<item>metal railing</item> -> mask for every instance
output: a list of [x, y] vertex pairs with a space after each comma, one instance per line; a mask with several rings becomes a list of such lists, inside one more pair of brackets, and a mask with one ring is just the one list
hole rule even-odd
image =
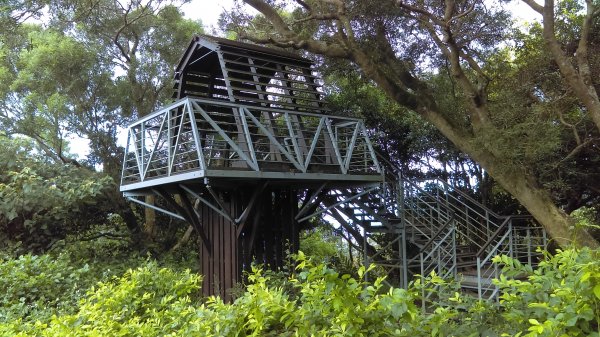
[[360, 119], [315, 114], [247, 105], [215, 100], [184, 98], [130, 125], [128, 129], [128, 136], [121, 185], [144, 182], [153, 179], [169, 177], [195, 171], [222, 170], [258, 172], [313, 173], [326, 173], [348, 175], [381, 175], [381, 169], [364, 124]]
[[493, 233], [488, 241], [477, 253], [477, 292], [480, 299], [487, 300], [497, 298], [500, 289], [492, 283], [492, 279], [499, 277], [501, 267], [496, 264], [492, 264], [491, 261], [495, 256], [505, 255], [531, 265], [535, 265], [538, 261], [542, 254], [537, 251], [537, 247], [546, 248], [547, 244], [546, 234], [542, 227], [533, 225], [532, 216], [507, 216], [497, 230]]
[[504, 217], [498, 215], [473, 199], [461, 191], [453, 188], [443, 181], [439, 179], [431, 179], [413, 182], [409, 181], [404, 181], [406, 198], [412, 195], [427, 194], [432, 199], [436, 201], [439, 207], [443, 207], [453, 214], [457, 223], [457, 239], [459, 243], [472, 246], [476, 249], [480, 249], [491, 237], [503, 221]]
[[[547, 243], [546, 232], [530, 215], [501, 216], [484, 206], [462, 191], [439, 179], [430, 179], [418, 181], [403, 180], [402, 184], [403, 188], [401, 211], [407, 239], [416, 244], [428, 239], [428, 243], [421, 247], [418, 255], [411, 258], [407, 264], [413, 265], [418, 261], [422, 263], [421, 274], [428, 272], [428, 268], [435, 268], [437, 260], [423, 261], [442, 251], [438, 250], [424, 255], [424, 248], [432, 242], [432, 238], [444, 232], [444, 226], [448, 226], [447, 219], [452, 219], [455, 252], [445, 251], [448, 255], [446, 259], [454, 259], [454, 271], [458, 269], [456, 262], [456, 248], [459, 243], [478, 252], [460, 258], [474, 261], [461, 261], [462, 269], [471, 266], [477, 269], [476, 289], [480, 299], [491, 299], [497, 296], [498, 290], [492, 283], [492, 279], [499, 276], [500, 271], [498, 266], [491, 263], [491, 259], [495, 256], [505, 254], [517, 259], [522, 263], [535, 264], [541, 256], [536, 247], [546, 248]], [[379, 159], [387, 172], [399, 172], [398, 168], [384, 158]], [[468, 282], [465, 287], [469, 288]]]
[[421, 189], [406, 188], [413, 183], [405, 182], [403, 191], [404, 193], [403, 198], [404, 202], [403, 209], [403, 217], [408, 229], [408, 234], [413, 242], [428, 240], [437, 232], [446, 225], [449, 220], [453, 217], [452, 211], [445, 205], [439, 202], [437, 197]]
[[[423, 281], [433, 272], [438, 276], [445, 279], [455, 278], [457, 273], [456, 252], [456, 232], [451, 218], [445, 226], [432, 236], [431, 240], [423, 246], [418, 255], [420, 264], [420, 274]], [[422, 308], [425, 310], [427, 300], [434, 294], [436, 289], [425, 289], [425, 282], [422, 282], [423, 286], [422, 291]]]
[[513, 246], [513, 257], [523, 263], [531, 265], [536, 265], [543, 256], [537, 249], [539, 247], [543, 249], [547, 249], [548, 243], [547, 235], [544, 228], [532, 221], [532, 216], [527, 218], [516, 219], [518, 220], [529, 220], [527, 224], [515, 224], [513, 219], [512, 233], [513, 239], [512, 238]]

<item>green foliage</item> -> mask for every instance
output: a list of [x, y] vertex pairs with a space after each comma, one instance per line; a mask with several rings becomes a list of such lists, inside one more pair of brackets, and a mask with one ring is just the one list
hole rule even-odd
[[[554, 256], [540, 263], [537, 269], [533, 271], [530, 266], [522, 265], [517, 261], [504, 256], [495, 258], [495, 262], [505, 264], [504, 275], [496, 282], [502, 289], [501, 301], [502, 315], [505, 320], [511, 323], [507, 331], [517, 335], [530, 337], [545, 336], [599, 336], [600, 318], [600, 256], [598, 251], [569, 249], [564, 251], [560, 251]], [[528, 275], [526, 279], [512, 278], [506, 276]]]
[[0, 201], [0, 230], [8, 240], [13, 242], [20, 241], [27, 249], [40, 250], [48, 249], [50, 244], [70, 232], [80, 230], [84, 222], [80, 221], [81, 215], [84, 211], [90, 211], [89, 207], [95, 203], [95, 198], [103, 193], [105, 189], [113, 185], [110, 177], [100, 176], [69, 165], [52, 164], [36, 154], [31, 143], [20, 139], [13, 139], [0, 135]]
[[347, 250], [348, 244], [339, 233], [342, 229], [335, 229], [326, 224], [301, 232], [300, 243], [300, 250], [304, 252], [314, 261], [328, 264], [338, 271], [348, 271], [348, 265], [352, 265], [354, 261], [349, 261]]
[[[423, 162], [430, 160], [443, 162], [452, 161], [451, 156], [456, 155], [457, 151], [433, 126], [427, 123], [417, 114], [399, 105], [385, 95], [383, 91], [365, 78], [359, 76], [343, 65], [333, 64], [327, 67], [325, 80], [329, 89], [327, 99], [333, 111], [342, 114], [363, 118], [369, 127], [374, 128], [372, 138], [377, 144], [381, 151], [398, 164], [403, 170], [403, 174], [410, 176], [419, 175], [413, 167], [418, 166], [418, 172], [424, 166]], [[431, 167], [425, 167], [433, 174], [439, 174], [439, 171]], [[456, 105], [456, 101], [450, 104]]]
[[[88, 230], [90, 223], [109, 213], [121, 214], [133, 236], [141, 237], [140, 226], [128, 203], [124, 201], [111, 181], [95, 173], [97, 167], [117, 182], [122, 165], [123, 148], [117, 144], [117, 133], [133, 119], [146, 115], [171, 98], [174, 67], [194, 34], [202, 32], [201, 22], [185, 19], [179, 7], [181, 1], [135, 2], [115, 2], [111, 0], [87, 1], [11, 1], [2, 3], [0, 21], [11, 25], [0, 28], [4, 33], [0, 42], [0, 131], [10, 135], [25, 135], [35, 141], [45, 164], [54, 163], [55, 168], [25, 165], [9, 177], [0, 181], [5, 191], [0, 197], [14, 200], [0, 211], [0, 231], [7, 233], [11, 241], [24, 241], [24, 248], [42, 252], [66, 234]], [[68, 140], [74, 136], [88, 140], [90, 154], [84, 159], [77, 159], [69, 153]], [[44, 24], [23, 23], [28, 15], [43, 15]], [[99, 205], [90, 208], [90, 197], [96, 198], [101, 191], [104, 195]], [[74, 163], [82, 170], [57, 164]], [[85, 206], [87, 210], [85, 218], [79, 211]], [[33, 168], [22, 172], [23, 167]]]
[[129, 270], [121, 277], [100, 283], [89, 291], [88, 295], [80, 304], [79, 311], [75, 314], [53, 318], [44, 334], [46, 336], [93, 335], [109, 336], [126, 335], [138, 335], [149, 336], [164, 335], [181, 327], [180, 314], [185, 314], [186, 310], [193, 310], [191, 304], [197, 302], [192, 299], [197, 297], [200, 281], [200, 277], [187, 271], [177, 272], [164, 268], [160, 268], [156, 263], [151, 262], [142, 267], [134, 270]]
[[339, 250], [337, 246], [339, 240], [331, 236], [326, 236], [326, 229], [322, 226], [309, 231], [305, 231], [300, 241], [300, 250], [307, 252], [310, 252], [310, 256], [316, 260], [322, 261], [326, 261], [337, 254]]
[[598, 223], [598, 210], [590, 207], [581, 207], [570, 214], [576, 220], [575, 227], [581, 227], [591, 229], [599, 230], [600, 226]]
[[[444, 280], [434, 274], [418, 280], [408, 289], [386, 289], [381, 278], [371, 283], [364, 281], [365, 268], [359, 269], [357, 278], [337, 272], [321, 263], [314, 263], [302, 253], [297, 254], [294, 272], [285, 279], [286, 285], [273, 281], [274, 275], [256, 266], [249, 276], [247, 289], [235, 302], [228, 304], [215, 297], [200, 300], [198, 295], [201, 278], [189, 271], [162, 267], [156, 262], [143, 262], [141, 267], [127, 270], [120, 276], [109, 277], [94, 286], [92, 280], [94, 266], [70, 267], [65, 256], [59, 256], [54, 260], [47, 256], [27, 256], [0, 264], [0, 286], [9, 290], [2, 297], [1, 336], [177, 336], [185, 335], [224, 336], [496, 336], [597, 336], [600, 319], [600, 264], [597, 251], [569, 249], [547, 257], [535, 270], [505, 256], [496, 258], [496, 263], [505, 264], [503, 276], [496, 282], [501, 290], [500, 303], [478, 300], [457, 290], [457, 283]], [[428, 311], [422, 311], [419, 304], [425, 293]]]
[[79, 267], [73, 265], [67, 255], [61, 255], [54, 257], [47, 255], [25, 255], [15, 259], [0, 260], [0, 289], [4, 289], [0, 294], [0, 324], [13, 321], [23, 322], [29, 319], [47, 320], [54, 314], [61, 312], [68, 312], [76, 306], [77, 302], [91, 284], [88, 276], [90, 268], [86, 265]]

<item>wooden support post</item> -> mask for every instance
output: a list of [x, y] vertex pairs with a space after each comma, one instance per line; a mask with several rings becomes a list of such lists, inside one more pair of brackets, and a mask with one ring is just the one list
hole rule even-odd
[[[247, 213], [243, 223], [236, 224], [223, 216], [207, 205], [202, 203], [198, 210], [199, 223], [201, 223], [205, 231], [208, 243], [201, 248], [201, 273], [204, 277], [202, 290], [204, 295], [217, 295], [228, 301], [232, 300], [229, 290], [237, 283], [242, 281], [244, 271], [249, 271], [252, 262], [263, 263], [269, 268], [278, 269], [284, 266], [286, 257], [286, 251], [294, 253], [298, 251], [299, 233], [295, 218], [298, 206], [296, 201], [297, 192], [288, 188], [282, 189], [265, 188], [256, 196], [257, 186], [232, 190], [215, 189], [213, 192], [218, 194], [230, 214], [240, 214]], [[247, 206], [254, 206], [247, 212]]]

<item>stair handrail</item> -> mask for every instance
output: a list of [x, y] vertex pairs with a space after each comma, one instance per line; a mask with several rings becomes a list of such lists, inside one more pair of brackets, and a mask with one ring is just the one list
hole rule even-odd
[[[451, 185], [447, 182], [437, 177], [433, 178], [427, 179], [420, 179], [415, 181], [420, 181], [431, 180], [436, 181], [444, 185], [445, 187], [450, 188], [472, 203], [475, 204], [483, 209], [491, 215], [499, 219], [503, 218], [503, 217], [479, 202], [464, 192], [457, 188]], [[400, 174], [401, 170], [398, 166], [387, 158], [379, 151], [375, 150], [376, 155], [380, 163], [382, 162], [386, 164], [386, 166], [392, 169], [395, 173]], [[415, 185], [412, 179], [411, 184]], [[387, 172], [387, 170], [384, 171]]]
[[444, 225], [440, 227], [437, 231], [429, 240], [425, 245], [419, 249], [419, 253], [420, 253], [424, 252], [428, 247], [434, 243], [437, 238], [441, 235], [450, 223], [454, 220], [453, 216], [451, 216], [451, 217]]
[[[498, 277], [498, 267], [494, 265], [494, 270], [493, 275], [486, 272], [486, 275], [482, 275], [483, 271], [483, 267], [495, 256], [498, 255], [498, 251], [501, 245], [507, 240], [509, 241], [508, 247], [508, 251], [509, 255], [512, 255], [510, 241], [512, 240], [511, 236], [512, 232], [510, 217], [506, 218], [506, 222], [508, 229], [496, 243], [490, 251], [483, 259], [478, 254], [476, 259], [477, 265], [477, 278], [478, 282], [477, 286], [478, 290], [478, 295], [479, 299], [483, 299], [483, 293], [484, 291], [482, 281], [484, 276], [489, 279], [491, 276]], [[499, 290], [497, 284], [492, 292], [488, 297], [488, 299], [495, 297]]]
[[407, 180], [403, 182], [415, 187], [418, 191], [425, 195], [434, 199], [437, 200], [437, 197], [433, 195], [416, 184], [414, 181]]
[[[430, 267], [436, 267], [435, 262], [430, 260], [437, 254], [438, 257], [437, 262], [438, 275], [443, 278], [447, 278], [451, 275], [456, 275], [456, 243], [455, 238], [456, 230], [454, 226], [450, 226], [442, 228], [447, 230], [445, 234], [438, 240], [434, 244], [431, 250], [426, 254], [422, 249], [417, 256], [419, 259], [421, 272], [420, 270], [421, 278], [424, 279], [428, 274], [428, 270], [436, 270]], [[426, 310], [426, 301], [434, 292], [426, 292], [426, 287], [422, 287], [422, 309]], [[440, 249], [447, 253], [449, 248], [442, 245], [450, 238], [451, 239], [450, 254], [444, 254], [444, 259], [440, 259]], [[442, 267], [446, 267], [445, 273], [443, 273]], [[427, 268], [425, 265], [426, 261], [429, 261]], [[439, 288], [439, 285], [436, 285], [435, 288]], [[450, 260], [447, 256], [451, 256]]]
[[[385, 163], [387, 167], [392, 169], [392, 170], [396, 172], [393, 172], [399, 174], [401, 173], [401, 169], [394, 163], [391, 161], [386, 157], [379, 151], [376, 148], [374, 151], [380, 163], [383, 162]], [[387, 170], [383, 171], [386, 172], [387, 172]]]
[[[497, 214], [469, 196], [465, 193], [459, 190], [454, 190], [451, 192], [446, 192], [446, 195], [454, 200], [458, 201], [467, 207], [473, 212], [479, 216], [484, 217], [492, 217], [497, 219], [501, 219], [505, 217]], [[470, 203], [467, 203], [451, 193], [455, 193], [459, 194], [466, 199]], [[473, 207], [474, 205], [481, 209], [485, 214], [481, 214], [481, 212]], [[438, 179], [434, 179], [438, 181], [443, 182]], [[457, 206], [451, 205], [455, 207]]]
[[484, 254], [487, 249], [495, 240], [509, 224], [511, 222], [512, 218], [511, 216], [506, 216], [501, 224], [498, 228], [482, 246], [476, 254], [476, 255], [479, 259]]
[[511, 215], [509, 216], [505, 216], [503, 221], [496, 231], [492, 234], [487, 242], [483, 244], [479, 251], [477, 252], [476, 256], [481, 257], [489, 246], [494, 243], [495, 240], [502, 232], [508, 225], [510, 223], [514, 220], [523, 219], [533, 219], [533, 215]]
[[[443, 221], [449, 221], [453, 215], [452, 211], [448, 210], [444, 212], [440, 212], [437, 208], [425, 202], [425, 208], [421, 208], [420, 211], [427, 210], [432, 210], [438, 212], [442, 218], [440, 222], [440, 220], [435, 220], [432, 218], [429, 219], [429, 224], [436, 228], [443, 228], [444, 226]], [[419, 212], [419, 209], [411, 205], [409, 208], [405, 209], [405, 211], [410, 210], [417, 213]], [[419, 230], [423, 234], [430, 238], [430, 235], [424, 232]], [[423, 199], [419, 196], [415, 196], [416, 199], [423, 201]], [[428, 194], [430, 197], [434, 197], [424, 191], [421, 192]], [[408, 220], [406, 217], [406, 212], [404, 218], [406, 222]], [[407, 199], [405, 197], [405, 205]]]
[[466, 193], [455, 187], [451, 185], [445, 181], [441, 179], [436, 177], [437, 178], [432, 178], [427, 180], [434, 180], [439, 182], [448, 188], [452, 188], [452, 191], [457, 193], [472, 203], [475, 204], [483, 209], [491, 215], [497, 218], [503, 218], [504, 216], [498, 214], [470, 196]]
[[[481, 241], [486, 242], [489, 238], [489, 232], [482, 229], [478, 226], [473, 226], [471, 222], [480, 222], [481, 220], [485, 221], [488, 228], [491, 227], [494, 231], [505, 217], [497, 214], [458, 189], [453, 189], [452, 192], [446, 189], [452, 187], [442, 180], [433, 178], [432, 179], [420, 180], [422, 182], [426, 181], [439, 182], [444, 186], [437, 185], [437, 188], [446, 188], [444, 191], [446, 197], [459, 203], [458, 205], [447, 200], [447, 207], [455, 211], [458, 218], [464, 218], [465, 222], [465, 225], [468, 225], [471, 231], [479, 234], [481, 240], [473, 240], [474, 244], [479, 247]], [[461, 196], [466, 199], [462, 201]], [[459, 196], [453, 194], [456, 192]], [[466, 207], [464, 210], [462, 206]]]
[[[425, 190], [420, 186], [412, 181], [406, 180], [405, 182], [409, 188], [417, 191], [425, 197], [429, 197], [436, 200], [437, 205], [442, 206], [441, 214], [447, 215], [452, 214], [455, 220], [462, 219], [466, 221], [459, 221], [469, 228], [468, 229], [467, 233], [471, 232], [471, 235], [465, 235], [465, 232], [457, 229], [457, 233], [459, 233], [472, 244], [479, 249], [482, 243], [489, 240], [489, 232], [473, 224], [473, 222], [479, 222], [480, 218], [468, 216], [469, 212], [465, 212], [465, 210], [450, 202], [445, 202], [445, 200]], [[498, 227], [496, 219], [492, 219], [479, 215], [488, 225], [488, 228], [494, 230]], [[419, 195], [415, 194], [412, 198], [421, 198]], [[435, 207], [429, 206], [430, 208], [438, 210]], [[470, 210], [470, 206], [465, 204]], [[462, 203], [464, 201], [457, 200]], [[449, 219], [446, 215], [445, 219]], [[405, 198], [407, 201], [409, 198]]]
[[[476, 205], [490, 215], [497, 219], [501, 219], [504, 217], [499, 215], [492, 210], [483, 205], [464, 192], [452, 186], [445, 181], [439, 178], [429, 178], [431, 179], [410, 180], [406, 180], [405, 182], [415, 187], [422, 193], [424, 193], [428, 196], [434, 198], [436, 197], [432, 195], [416, 184], [420, 181], [433, 181], [441, 183], [447, 190], [451, 188], [453, 192], [455, 192], [459, 194], [470, 202]], [[399, 175], [400, 175], [401, 171], [399, 167], [394, 163], [387, 158], [379, 151], [375, 151], [379, 161], [384, 164], [393, 171]], [[465, 203], [465, 206], [472, 210], [477, 214], [483, 217], [484, 215], [480, 213], [472, 207]], [[453, 196], [454, 200], [462, 201]], [[389, 172], [388, 170], [384, 170], [385, 173]]]
[[[494, 236], [490, 236], [489, 231], [484, 230], [479, 226], [474, 225], [473, 222], [485, 221], [489, 229], [496, 231], [499, 226], [505, 217], [497, 214], [468, 196], [464, 192], [457, 190], [453, 190], [468, 198], [468, 200], [475, 205], [471, 205], [453, 194], [446, 190], [442, 190], [446, 196], [459, 203], [457, 204], [453, 202], [441, 200], [443, 205], [449, 210], [454, 213], [456, 219], [464, 219], [466, 222], [462, 222], [475, 237], [468, 235], [464, 237], [478, 248], [481, 248], [481, 242], [487, 242]], [[405, 181], [408, 185], [429, 196], [435, 198], [437, 198], [431, 194], [418, 185], [418, 182], [439, 182], [448, 186], [445, 182], [439, 179], [432, 178], [420, 180], [416, 182], [407, 180]], [[436, 185], [441, 191], [444, 186]], [[472, 207], [474, 206], [482, 211], [481, 212]], [[458, 233], [465, 233], [459, 230]], [[471, 214], [477, 214], [473, 217]], [[465, 209], [460, 205], [464, 205]]]
[[[454, 199], [463, 203], [467, 207], [480, 216], [488, 218], [483, 214], [481, 214], [470, 205], [450, 194], [450, 189], [467, 200], [473, 205], [475, 205], [482, 210], [489, 216], [493, 217], [499, 220], [505, 218], [498, 214], [464, 192], [447, 183], [447, 182], [439, 178], [429, 178], [431, 179], [409, 180], [405, 180], [406, 183], [418, 188], [420, 192], [425, 193], [429, 196], [434, 197], [416, 184], [420, 181], [430, 181], [437, 182], [443, 185], [446, 190], [448, 195]], [[384, 164], [393, 171], [399, 175], [400, 175], [401, 171], [399, 167], [388, 159], [380, 151], [375, 151], [379, 161]], [[495, 221], [491, 221], [487, 221], [497, 226], [498, 226]], [[456, 208], [455, 205], [450, 205], [450, 207]], [[384, 172], [389, 172], [388, 170], [384, 170]]]
[[[433, 249], [424, 257], [421, 255], [425, 252], [421, 252], [418, 254], [422, 257], [420, 259], [422, 265], [424, 260], [430, 257], [435, 253], [437, 248], [440, 248], [444, 240], [448, 238], [448, 236], [452, 235], [454, 229], [452, 226], [446, 233], [440, 241], [436, 243], [436, 245], [434, 249]], [[420, 276], [426, 277], [426, 275], [422, 275]]]
[[[445, 181], [438, 177], [433, 178], [413, 180], [409, 181], [414, 185], [415, 182], [424, 181], [429, 180], [438, 182], [448, 188], [452, 188], [453, 191], [456, 192], [471, 202], [477, 205], [486, 211], [493, 216], [497, 218], [502, 218], [502, 216], [497, 214], [497, 213], [482, 204], [464, 192], [449, 184]], [[375, 151], [379, 161], [384, 163], [396, 173], [400, 173], [401, 171], [399, 167], [394, 163], [388, 159], [379, 151]]]

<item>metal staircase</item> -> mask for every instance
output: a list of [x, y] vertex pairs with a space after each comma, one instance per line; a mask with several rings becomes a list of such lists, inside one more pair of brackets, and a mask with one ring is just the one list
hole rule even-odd
[[500, 216], [458, 189], [439, 179], [416, 181], [402, 180], [393, 164], [380, 159], [386, 170], [384, 183], [361, 188], [331, 190], [321, 202], [322, 211], [335, 219], [356, 238], [360, 238], [365, 265], [376, 264], [387, 276], [387, 282], [395, 286], [406, 287], [417, 275], [426, 276], [433, 272], [444, 278], [455, 278], [464, 290], [474, 294], [481, 299], [494, 299], [499, 291], [490, 280], [499, 276], [499, 268], [491, 263], [493, 256], [505, 254], [518, 259], [524, 263], [535, 264], [540, 255], [535, 251], [538, 246], [545, 247], [547, 243], [545, 232], [530, 215]]

